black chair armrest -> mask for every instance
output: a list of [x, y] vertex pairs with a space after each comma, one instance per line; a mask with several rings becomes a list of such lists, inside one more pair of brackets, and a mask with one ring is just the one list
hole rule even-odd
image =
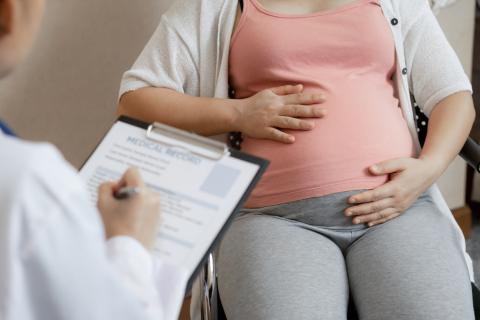
[[472, 289], [473, 301], [475, 318], [476, 320], [480, 319], [480, 291], [473, 282], [472, 285]]
[[480, 172], [480, 145], [474, 140], [470, 137], [469, 137], [462, 149], [460, 153], [460, 156], [471, 166], [478, 172]]
[[[478, 172], [480, 172], [480, 146], [473, 138], [469, 137], [460, 152], [460, 156], [471, 166]], [[415, 106], [414, 109], [416, 117], [416, 122], [418, 134], [418, 138], [421, 146], [423, 147], [427, 134], [429, 119], [422, 111], [420, 107], [416, 103], [412, 96], [412, 102]]]

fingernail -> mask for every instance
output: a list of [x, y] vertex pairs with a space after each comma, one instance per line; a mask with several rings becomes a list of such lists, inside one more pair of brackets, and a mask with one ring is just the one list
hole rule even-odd
[[356, 203], [356, 199], [354, 198], [350, 198], [348, 202], [351, 204], [352, 204]]
[[380, 168], [376, 165], [372, 165], [374, 166], [371, 166], [371, 170], [374, 172], [379, 172]]
[[372, 223], [368, 223], [369, 228], [370, 227], [374, 226], [374, 224]]
[[350, 216], [352, 216], [352, 212], [348, 212], [350, 211], [346, 212], [345, 211], [345, 215], [349, 217]]

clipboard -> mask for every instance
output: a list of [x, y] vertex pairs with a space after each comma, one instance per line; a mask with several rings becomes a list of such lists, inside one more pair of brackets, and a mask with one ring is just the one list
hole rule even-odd
[[[211, 241], [202, 244], [201, 253], [195, 252], [197, 259], [191, 266], [187, 288], [191, 288], [193, 281], [202, 269], [208, 258], [209, 253], [213, 251], [218, 244], [258, 181], [268, 166], [268, 161], [230, 148], [224, 143], [158, 123], [151, 124], [121, 115], [117, 120], [114, 125], [97, 146], [82, 166], [79, 174], [86, 179], [91, 191], [92, 201], [96, 201], [95, 194], [96, 190], [95, 183], [101, 183], [100, 178], [92, 178], [95, 174], [96, 166], [90, 162], [103, 155], [96, 155], [98, 149], [100, 149], [115, 125], [130, 126], [142, 134], [144, 139], [140, 139], [140, 133], [134, 138], [129, 139], [143, 146], [148, 146], [152, 150], [161, 152], [155, 149], [161, 146], [163, 151], [170, 152], [170, 156], [181, 154], [181, 161], [195, 161], [184, 158], [201, 159], [216, 170], [216, 166], [230, 165], [227, 161], [237, 163], [248, 167], [249, 177], [240, 176], [239, 183], [243, 185], [243, 190], [235, 190], [236, 202], [228, 205], [230, 212], [221, 213], [226, 217], [217, 230], [215, 235], [209, 235]], [[120, 148], [118, 153], [127, 153], [119, 142], [112, 149]], [[190, 201], [202, 202], [204, 198], [198, 197]], [[206, 173], [208, 181], [212, 173]], [[211, 199], [210, 193], [204, 196]], [[109, 168], [103, 168], [107, 173]], [[189, 194], [184, 196], [188, 198]], [[135, 152], [139, 153], [136, 148]], [[215, 189], [212, 194], [216, 193]]]

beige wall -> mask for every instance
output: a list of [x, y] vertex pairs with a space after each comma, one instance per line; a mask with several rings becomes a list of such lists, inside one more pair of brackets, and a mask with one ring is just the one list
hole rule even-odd
[[9, 122], [21, 136], [31, 139], [50, 141], [57, 145], [74, 165], [79, 166], [89, 154], [115, 117], [115, 108], [117, 91], [122, 73], [130, 66], [155, 28], [162, 13], [172, 0], [144, 0], [140, 1], [124, 0], [47, 0], [47, 11], [40, 36], [28, 60], [12, 77], [0, 84], [0, 116]]
[[[48, 6], [41, 34], [28, 61], [10, 78], [0, 84], [0, 115], [8, 121], [21, 136], [30, 139], [50, 141], [58, 146], [69, 160], [76, 166], [80, 165], [89, 154], [115, 117], [116, 96], [121, 74], [130, 66], [153, 31], [161, 14], [173, 0], [144, 0], [140, 1], [124, 0], [83, 0], [79, 1], [47, 0]], [[474, 0], [459, 0], [456, 4], [441, 11], [439, 16], [443, 27], [464, 64], [466, 70], [470, 71], [473, 33], [473, 14]], [[464, 192], [463, 186], [465, 179], [465, 165], [461, 160], [457, 160], [442, 179], [441, 187], [451, 207], [463, 206]]]

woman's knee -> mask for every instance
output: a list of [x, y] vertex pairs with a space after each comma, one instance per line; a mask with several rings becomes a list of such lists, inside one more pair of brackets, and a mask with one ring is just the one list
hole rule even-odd
[[472, 300], [468, 273], [463, 254], [458, 241], [454, 223], [448, 216], [438, 210], [436, 206], [427, 200], [416, 204], [400, 217], [370, 230], [350, 248], [347, 254], [347, 263], [351, 288], [361, 316], [366, 319], [471, 319]]
[[349, 291], [344, 259], [340, 249], [328, 239], [322, 236], [286, 220], [269, 217], [242, 218], [236, 222], [222, 244], [219, 256], [219, 287], [220, 295], [229, 319], [333, 319], [345, 319]]

